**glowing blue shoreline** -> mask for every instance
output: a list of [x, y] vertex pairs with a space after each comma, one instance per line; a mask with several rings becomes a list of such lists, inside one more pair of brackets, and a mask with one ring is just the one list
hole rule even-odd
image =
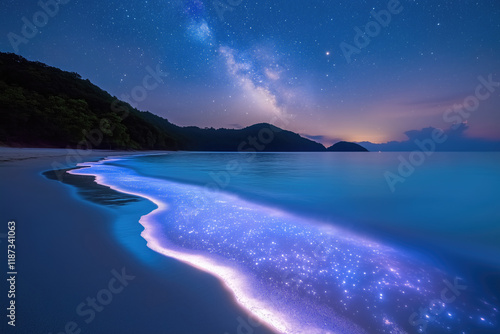
[[[173, 257], [211, 273], [220, 278], [233, 293], [240, 304], [268, 324], [283, 333], [362, 333], [366, 332], [387, 333], [405, 333], [408, 329], [417, 332], [418, 327], [410, 326], [407, 318], [421, 307], [428, 307], [430, 301], [435, 300], [444, 286], [443, 279], [454, 280], [440, 271], [399, 253], [395, 250], [338, 229], [319, 225], [309, 221], [242, 200], [235, 196], [222, 193], [208, 194], [200, 187], [141, 176], [130, 169], [107, 164], [112, 159], [96, 163], [82, 164], [91, 167], [70, 172], [81, 175], [96, 175], [96, 181], [119, 191], [145, 197], [159, 207], [139, 221], [146, 228], [142, 234], [152, 249], [165, 255]], [[429, 324], [430, 328], [452, 333], [480, 325], [494, 324], [499, 311], [485, 300], [464, 298], [460, 301], [446, 306], [446, 312]]]

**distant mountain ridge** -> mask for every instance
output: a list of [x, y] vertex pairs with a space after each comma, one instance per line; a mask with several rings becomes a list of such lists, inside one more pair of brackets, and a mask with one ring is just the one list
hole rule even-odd
[[323, 145], [314, 141], [304, 138], [293, 132], [281, 129], [273, 125], [266, 123], [260, 123], [249, 126], [242, 129], [227, 129], [201, 128], [193, 126], [183, 127], [178, 126], [169, 122], [165, 119], [149, 112], [142, 112], [142, 116], [147, 120], [159, 128], [167, 132], [176, 133], [183, 141], [182, 150], [210, 151], [243, 151], [251, 148], [256, 151], [269, 152], [315, 151], [319, 152], [327, 150]]
[[368, 150], [362, 146], [358, 144], [349, 142], [341, 141], [327, 148], [327, 151], [336, 152], [368, 152]]
[[267, 123], [260, 123], [241, 129], [220, 129], [178, 126], [161, 117], [146, 111], [140, 111], [96, 86], [76, 73], [63, 71], [39, 62], [33, 62], [15, 54], [0, 52], [0, 144], [14, 146], [49, 147], [68, 147], [107, 149], [162, 150], [223, 151], [291, 152], [295, 151], [316, 152], [327, 151], [323, 145], [287, 130], [283, 130]]

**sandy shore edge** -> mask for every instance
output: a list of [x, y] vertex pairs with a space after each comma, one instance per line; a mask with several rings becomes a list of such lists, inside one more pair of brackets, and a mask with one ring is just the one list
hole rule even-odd
[[[41, 174], [55, 166], [71, 168], [80, 162], [100, 160], [105, 157], [144, 154], [154, 154], [160, 152], [103, 151], [81, 152], [62, 149], [22, 149], [1, 147], [0, 152], [0, 178], [4, 195], [0, 203], [0, 234], [5, 233], [8, 221], [15, 220], [17, 225], [17, 255], [19, 259], [16, 304], [17, 326], [13, 328], [2, 321], [0, 327], [1, 333], [57, 333], [64, 330], [66, 326], [75, 326], [84, 333], [108, 333], [112, 332], [129, 333], [145, 332], [158, 333], [211, 333], [230, 334], [251, 330], [254, 334], [271, 332], [260, 326], [253, 326], [247, 314], [236, 306], [234, 301], [217, 279], [179, 262], [165, 257], [150, 250], [137, 232], [140, 226], [124, 226], [122, 230], [148, 260], [136, 256], [117, 242], [112, 234], [112, 221], [117, 218], [111, 209], [85, 201], [78, 197], [73, 187], [49, 180]], [[106, 289], [115, 272], [124, 272], [130, 277], [134, 276], [120, 294], [112, 294], [112, 301], [90, 319], [90, 309], [86, 304], [87, 298], [97, 297], [99, 292]], [[137, 214], [132, 206], [126, 218], [138, 219], [143, 212]], [[76, 311], [82, 302], [87, 313], [83, 316]], [[7, 298], [3, 296], [0, 300], [2, 308], [7, 307]], [[1, 289], [6, 291], [8, 285], [2, 281]]]

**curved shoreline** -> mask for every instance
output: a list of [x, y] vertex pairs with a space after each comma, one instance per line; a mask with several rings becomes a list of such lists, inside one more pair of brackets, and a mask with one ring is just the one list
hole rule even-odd
[[[0, 220], [4, 222], [15, 220], [20, 243], [16, 250], [20, 260], [20, 272], [16, 297], [16, 330], [20, 333], [60, 333], [68, 322], [75, 322], [82, 332], [99, 334], [116, 333], [159, 333], [183, 334], [200, 333], [210, 334], [237, 333], [238, 318], [247, 319], [248, 314], [237, 305], [232, 297], [214, 277], [190, 266], [152, 251], [140, 235], [144, 228], [138, 223], [140, 213], [153, 208], [153, 204], [143, 200], [114, 208], [83, 199], [79, 194], [79, 182], [87, 183], [92, 177], [78, 176], [77, 184], [66, 184], [46, 178], [42, 173], [52, 168], [54, 162], [63, 166], [67, 156], [66, 149], [29, 150], [2, 150], [2, 157], [34, 157], [30, 159], [12, 159], [0, 163], [0, 175], [4, 196], [1, 201]], [[135, 277], [127, 288], [108, 305], [103, 312], [97, 312], [95, 320], [89, 323], [87, 317], [76, 314], [76, 306], [106, 287], [113, 269]], [[96, 151], [86, 157], [90, 160], [96, 161], [115, 154], [125, 155], [129, 152], [106, 152]], [[253, 330], [255, 334], [273, 334], [268, 327], [262, 326]], [[10, 332], [4, 320], [0, 326], [0, 332]], [[67, 168], [75, 167], [68, 163]]]
[[[181, 252], [174, 249], [163, 248], [154, 236], [154, 225], [148, 222], [148, 218], [167, 210], [168, 206], [152, 197], [142, 193], [128, 191], [116, 186], [106, 183], [103, 176], [95, 174], [78, 173], [78, 170], [82, 170], [90, 168], [89, 163], [82, 163], [80, 168], [68, 171], [69, 174], [86, 176], [93, 175], [97, 184], [103, 185], [121, 193], [140, 197], [149, 201], [155, 205], [157, 208], [141, 216], [139, 223], [145, 228], [141, 235], [147, 241], [147, 247], [162, 255], [173, 258], [216, 277], [221, 283], [233, 296], [238, 305], [257, 318], [263, 324], [268, 326], [278, 333], [291, 333], [293, 325], [284, 319], [287, 317], [269, 311], [266, 306], [261, 303], [255, 298], [246, 293], [245, 285], [247, 284], [240, 273], [228, 266], [223, 265], [203, 255], [186, 252]], [[98, 162], [111, 160], [106, 158]]]

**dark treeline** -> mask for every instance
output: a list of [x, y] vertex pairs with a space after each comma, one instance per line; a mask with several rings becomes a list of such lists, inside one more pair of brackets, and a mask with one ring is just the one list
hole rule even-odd
[[7, 144], [13, 144], [46, 147], [76, 147], [78, 143], [90, 136], [92, 130], [101, 128], [102, 140], [91, 140], [93, 148], [112, 149], [179, 149], [179, 140], [173, 135], [162, 131], [142, 118], [139, 111], [120, 101], [113, 102], [117, 99], [87, 80], [83, 80], [77, 73], [66, 72], [39, 62], [32, 62], [14, 54], [0, 53], [0, 141]]

